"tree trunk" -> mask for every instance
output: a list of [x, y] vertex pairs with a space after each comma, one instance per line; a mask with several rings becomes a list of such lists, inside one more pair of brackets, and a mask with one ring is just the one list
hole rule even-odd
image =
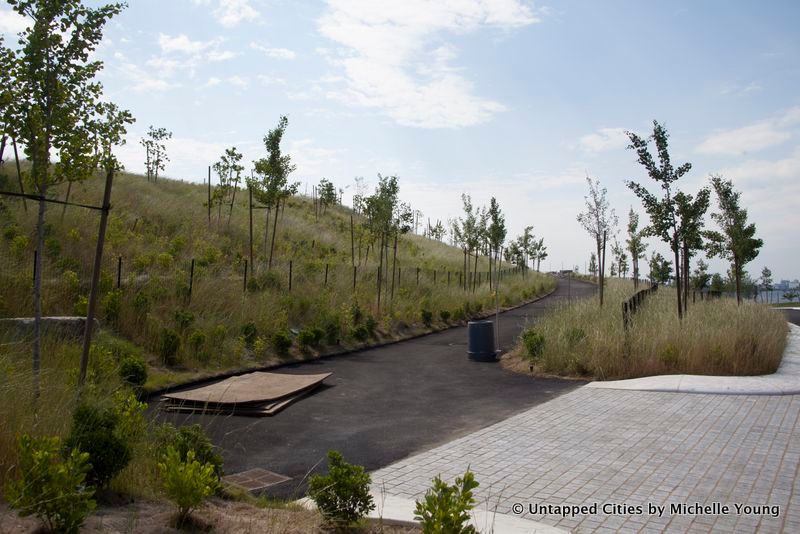
[[2, 165], [4, 161], [3, 156], [4, 158], [4, 153], [7, 141], [7, 137], [4, 133], [1, 138], [0, 141], [0, 165]]
[[89, 354], [91, 342], [99, 290], [99, 282], [106, 229], [110, 206], [111, 191], [114, 175], [113, 167], [107, 169], [107, 173], [99, 229], [94, 265], [85, 327], [84, 332], [83, 344], [78, 383], [79, 389], [84, 383], [88, 366]]
[[68, 186], [67, 191], [65, 197], [65, 203], [62, 208], [61, 221], [62, 225], [64, 220], [64, 219], [69, 200], [70, 195], [71, 191], [72, 181], [68, 181]]
[[689, 281], [690, 255], [688, 244], [684, 240], [683, 249], [683, 304], [684, 316], [687, 316], [688, 312]]
[[280, 210], [280, 198], [276, 202], [271, 241], [269, 257], [268, 264], [268, 270], [271, 270], [272, 261], [274, 249], [276, 234], [277, 223]]
[[237, 190], [237, 184], [235, 181], [230, 205], [229, 218], [228, 216], [227, 226], [229, 229], [230, 225], [231, 219], [234, 206], [235, 198]]
[[735, 285], [737, 301], [737, 305], [741, 305], [741, 271], [738, 260], [735, 256], [734, 259], [734, 265]]
[[467, 278], [468, 280], [467, 269], [468, 264], [467, 259], [467, 255], [468, 253], [466, 248], [463, 248], [464, 256], [464, 270], [463, 268], [464, 276], [463, 283], [462, 285], [464, 290], [466, 291], [467, 287]]
[[381, 234], [380, 246], [380, 250], [379, 255], [380, 256], [377, 277], [376, 290], [377, 288], [377, 315], [380, 316], [380, 308], [382, 285], [383, 261], [383, 251], [385, 234]]
[[607, 237], [607, 233], [608, 232], [604, 231], [602, 243], [602, 250], [601, 248], [601, 244], [598, 240], [598, 254], [599, 272], [598, 276], [600, 296], [600, 307], [602, 307], [604, 302], [604, 283], [605, 261], [605, 256]]
[[249, 204], [249, 258], [251, 273], [254, 268], [253, 255], [253, 215], [252, 192], [252, 187], [248, 184]]
[[39, 380], [41, 361], [41, 330], [42, 308], [42, 267], [44, 244], [44, 227], [46, 204], [44, 198], [46, 191], [46, 185], [43, 185], [39, 193], [42, 198], [39, 202], [39, 206], [37, 220], [37, 243], [34, 267], [34, 328], [33, 351], [33, 394], [35, 399], [38, 399], [40, 391]]
[[393, 300], [395, 284], [395, 279], [397, 252], [397, 248], [398, 236], [396, 231], [395, 233], [393, 251], [392, 268], [391, 291], [391, 297]]
[[268, 251], [269, 253], [268, 247], [269, 227], [271, 211], [271, 207], [267, 207], [266, 211], [265, 224], [264, 248], [264, 258], [266, 259], [268, 256]]
[[[25, 194], [24, 188], [21, 176], [21, 169], [16, 140], [15, 138], [12, 138], [12, 144], [14, 152], [17, 175], [19, 187], [22, 194]], [[27, 214], [27, 205], [26, 200], [24, 197], [22, 199], [23, 203], [24, 210]]]
[[679, 246], [676, 240], [673, 244], [673, 248], [675, 263], [675, 278], [677, 294], [677, 303], [678, 317], [681, 321], [683, 317], [682, 300], [682, 293], [681, 274], [679, 252]]
[[476, 250], [473, 273], [473, 283], [472, 292], [475, 293], [477, 286], [477, 271], [479, 254], [479, 250], [476, 249]]

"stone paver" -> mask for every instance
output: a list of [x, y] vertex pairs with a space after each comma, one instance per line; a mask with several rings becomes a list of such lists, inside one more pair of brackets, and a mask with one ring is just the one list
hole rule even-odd
[[[504, 514], [515, 515], [577, 532], [635, 532], [666, 531], [717, 532], [797, 532], [800, 525], [800, 396], [728, 395], [672, 393], [582, 388], [474, 433], [371, 473], [374, 486], [387, 494], [412, 499], [421, 497], [437, 474], [450, 482], [470, 467], [481, 485], [476, 492], [477, 499]], [[573, 516], [547, 506], [596, 506]], [[515, 505], [522, 505], [523, 513], [515, 514]], [[736, 504], [753, 508], [737, 511]], [[657, 505], [665, 507], [659, 516]], [[698, 513], [697, 507], [710, 507]]]

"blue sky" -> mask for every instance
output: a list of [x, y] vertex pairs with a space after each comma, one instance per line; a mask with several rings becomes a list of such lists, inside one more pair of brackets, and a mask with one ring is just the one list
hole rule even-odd
[[[715, 172], [733, 180], [766, 245], [748, 269], [753, 275], [769, 265], [778, 279], [800, 277], [796, 231], [800, 223], [800, 30], [799, 2], [568, 2], [534, 3], [523, 0], [373, 1], [205, 0], [132, 0], [128, 9], [110, 23], [98, 57], [107, 64], [101, 76], [109, 99], [132, 111], [137, 120], [121, 156], [129, 170], [142, 172], [144, 155], [137, 141], [151, 124], [172, 130], [166, 175], [197, 182], [227, 146], [238, 146], [248, 162], [264, 155], [261, 139], [283, 113], [290, 117], [284, 148], [297, 162], [296, 181], [315, 184], [323, 175], [345, 190], [345, 203], [349, 202], [357, 175], [374, 185], [377, 173], [399, 175], [402, 197], [433, 220], [459, 216], [462, 191], [482, 205], [495, 195], [506, 213], [512, 236], [530, 224], [549, 246], [548, 269], [584, 265], [594, 245], [574, 219], [582, 208], [586, 174], [601, 179], [620, 218], [620, 240], [630, 207], [642, 210], [623, 180], [649, 181], [626, 146], [625, 129], [646, 135], [655, 118], [670, 131], [673, 161], [692, 161], [693, 170], [678, 186], [693, 194]], [[4, 2], [0, 6], [0, 32], [17, 32], [21, 25]], [[667, 253], [665, 245], [652, 241], [651, 248]], [[726, 266], [716, 260], [711, 266], [723, 272]]]

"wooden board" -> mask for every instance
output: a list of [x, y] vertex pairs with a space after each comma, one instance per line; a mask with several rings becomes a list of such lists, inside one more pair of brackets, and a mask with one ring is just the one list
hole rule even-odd
[[325, 378], [329, 377], [332, 373], [305, 375], [283, 374], [264, 372], [254, 372], [243, 375], [228, 378], [216, 383], [188, 390], [166, 394], [161, 397], [172, 405], [177, 404], [210, 405], [216, 408], [223, 408], [227, 405], [235, 405], [240, 408], [250, 404], [261, 405], [280, 400], [285, 397], [294, 396], [303, 391], [320, 385]]

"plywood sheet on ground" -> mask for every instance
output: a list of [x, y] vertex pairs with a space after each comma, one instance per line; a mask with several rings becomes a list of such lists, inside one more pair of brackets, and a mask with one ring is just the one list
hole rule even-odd
[[316, 387], [312, 387], [291, 396], [275, 401], [270, 401], [264, 404], [255, 404], [237, 405], [233, 404], [211, 405], [203, 405], [192, 403], [186, 404], [174, 401], [170, 401], [164, 409], [168, 412], [175, 413], [191, 413], [211, 415], [233, 415], [252, 416], [256, 417], [261, 416], [270, 416], [274, 415], [299, 399], [311, 392]]
[[162, 396], [173, 404], [177, 401], [185, 403], [218, 405], [235, 404], [240, 406], [244, 404], [263, 404], [297, 394], [307, 389], [317, 386], [332, 373], [306, 375], [286, 374], [263, 372], [253, 372], [247, 374], [228, 378], [216, 383], [184, 391], [166, 394]]

